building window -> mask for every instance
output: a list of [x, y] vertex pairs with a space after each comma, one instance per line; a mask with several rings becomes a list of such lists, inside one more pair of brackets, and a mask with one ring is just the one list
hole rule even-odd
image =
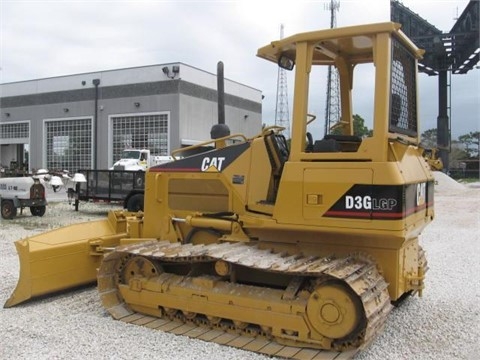
[[80, 169], [90, 169], [92, 165], [92, 118], [84, 118], [82, 119], [56, 120], [49, 120], [45, 121], [46, 153], [46, 167], [51, 171], [60, 171], [67, 170], [72, 173], [76, 172]]
[[29, 122], [20, 122], [16, 123], [5, 123], [1, 124], [0, 129], [0, 139], [22, 139], [29, 138]]
[[169, 113], [162, 113], [160, 114], [132, 115], [133, 116], [111, 116], [112, 129], [113, 161], [119, 160], [124, 149], [148, 149], [154, 155], [169, 155]]

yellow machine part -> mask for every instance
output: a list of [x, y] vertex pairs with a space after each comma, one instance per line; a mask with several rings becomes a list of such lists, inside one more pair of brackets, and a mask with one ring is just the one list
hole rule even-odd
[[[260, 48], [258, 55], [277, 64], [288, 59], [296, 66], [291, 141], [289, 145], [277, 127], [267, 128], [254, 138], [234, 141], [234, 135], [212, 141], [214, 149], [151, 168], [146, 174], [144, 215], [111, 211], [107, 220], [72, 226], [16, 242], [20, 263], [20, 279], [17, 287], [5, 306], [12, 306], [33, 297], [92, 282], [97, 278], [101, 302], [114, 318], [177, 333], [207, 334], [211, 330], [223, 331], [230, 340], [249, 344], [261, 339], [267, 342], [268, 354], [290, 357], [290, 351], [300, 354], [305, 350], [356, 351], [368, 345], [383, 328], [393, 301], [422, 290], [427, 262], [418, 240], [420, 233], [433, 218], [433, 175], [419, 152], [416, 111], [416, 70], [421, 51], [401, 33], [399, 24], [383, 23], [298, 34]], [[311, 150], [306, 146], [309, 73], [313, 65], [335, 65], [340, 73], [343, 136], [315, 141]], [[353, 134], [351, 94], [355, 65], [369, 63], [375, 67], [374, 130], [371, 136], [360, 138]], [[404, 98], [391, 91], [391, 79], [397, 79]]]
[[[180, 245], [176, 243], [153, 241], [121, 246], [107, 255], [101, 265], [98, 275], [98, 289], [103, 305], [114, 318], [129, 322], [145, 315], [142, 325], [152, 323], [154, 317], [172, 321], [171, 327], [182, 321], [187, 329], [219, 329], [238, 336], [250, 336], [250, 341], [257, 337], [269, 342], [298, 349], [307, 348], [334, 351], [351, 351], [368, 344], [383, 327], [391, 307], [386, 283], [370, 261], [360, 256], [349, 256], [340, 258], [303, 256], [299, 254], [292, 256], [261, 249], [254, 245], [246, 243], [224, 243], [205, 245]], [[272, 283], [272, 278], [289, 283], [286, 287], [263, 286]], [[250, 280], [251, 284], [243, 283], [245, 278]], [[193, 273], [202, 271], [198, 276]]]
[[103, 248], [118, 246], [121, 238], [126, 236], [126, 220], [123, 212], [110, 212], [107, 219], [73, 225], [51, 231], [47, 234], [41, 234], [15, 242], [20, 264], [20, 275], [16, 288], [3, 307], [10, 307], [25, 301], [31, 298], [95, 282], [96, 278], [96, 270], [100, 265], [103, 255]]

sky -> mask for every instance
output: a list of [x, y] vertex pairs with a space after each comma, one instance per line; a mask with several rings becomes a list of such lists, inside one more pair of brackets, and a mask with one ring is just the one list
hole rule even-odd
[[[284, 24], [284, 37], [297, 33], [330, 27], [330, 11], [325, 8], [330, 1], [282, 0], [195, 1], [179, 0], [163, 1], [105, 0], [101, 1], [85, 0], [0, 0], [0, 83], [5, 83], [90, 72], [176, 62], [181, 62], [216, 74], [217, 61], [223, 61], [225, 77], [260, 90], [265, 97], [262, 106], [262, 123], [274, 124], [278, 73], [276, 65], [256, 57], [257, 49], [280, 37], [280, 25]], [[478, 132], [480, 125], [480, 69], [474, 69], [466, 74], [452, 76], [451, 121], [452, 139], [474, 130]], [[390, 21], [390, 0], [341, 0], [337, 17], [337, 27]], [[402, 0], [404, 5], [444, 32], [448, 32], [467, 5], [469, 0]], [[438, 105], [438, 78], [420, 74], [419, 81], [421, 132], [437, 127]], [[362, 94], [373, 90], [372, 74], [366, 70], [355, 77], [360, 92], [354, 94], [354, 111], [366, 119], [368, 126], [371, 112], [371, 98]], [[317, 115], [316, 125], [319, 130], [324, 127], [326, 73], [319, 73], [310, 81], [317, 84], [319, 89], [309, 103], [309, 112]], [[293, 77], [288, 74], [289, 109], [291, 114], [293, 88]]]

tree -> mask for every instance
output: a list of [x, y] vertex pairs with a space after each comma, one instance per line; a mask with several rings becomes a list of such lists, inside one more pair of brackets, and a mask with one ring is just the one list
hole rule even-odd
[[[359, 115], [354, 113], [353, 118], [353, 129], [354, 135], [364, 138], [363, 137], [371, 136], [373, 133], [373, 131], [369, 129], [366, 125], [365, 127], [365, 122], [363, 118]], [[335, 128], [334, 128], [331, 133], [332, 134], [337, 135], [341, 135], [342, 133], [342, 127], [340, 126]]]
[[427, 148], [436, 148], [437, 146], [437, 131], [436, 127], [431, 129], [427, 130], [421, 134], [421, 141], [422, 147]]
[[480, 150], [480, 131], [475, 131], [477, 132], [471, 132], [467, 134], [459, 136], [458, 140], [465, 146], [465, 151], [469, 159], [479, 158]]
[[449, 163], [451, 168], [460, 168], [461, 166], [462, 160], [466, 159], [468, 156], [464, 148], [465, 148], [462, 143], [461, 143], [457, 140], [453, 140], [451, 144], [451, 147], [449, 155]]
[[365, 126], [365, 122], [363, 118], [359, 115], [354, 113], [353, 118], [353, 122], [354, 134], [363, 138], [364, 137], [371, 136], [372, 134], [372, 130], [369, 130], [367, 126]]

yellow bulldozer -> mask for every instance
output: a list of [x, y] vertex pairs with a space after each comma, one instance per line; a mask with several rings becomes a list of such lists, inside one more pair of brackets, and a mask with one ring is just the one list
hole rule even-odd
[[443, 162], [440, 156], [439, 155], [439, 149], [437, 148], [424, 148], [423, 151], [423, 156], [429, 165], [432, 171], [442, 171], [443, 169]]
[[[259, 49], [257, 55], [287, 70], [295, 70], [292, 125], [290, 145], [278, 126], [266, 127], [258, 136], [247, 138], [240, 134], [227, 135], [171, 153], [177, 160], [150, 168], [146, 174], [144, 212], [110, 211], [106, 220], [69, 226], [15, 242], [20, 261], [19, 283], [4, 307], [13, 306], [29, 299], [97, 281], [100, 299], [106, 310], [116, 319], [276, 356], [297, 357], [304, 353], [339, 352], [354, 353], [368, 345], [383, 329], [392, 306], [410, 295], [422, 293], [427, 265], [424, 252], [419, 244], [419, 235], [434, 216], [434, 180], [420, 148], [417, 91], [417, 62], [423, 53], [401, 32], [399, 23], [386, 22], [301, 33], [273, 42]], [[308, 111], [314, 70], [330, 65], [338, 69], [341, 103], [340, 135], [328, 134], [316, 140]], [[358, 84], [360, 92], [365, 81], [373, 83], [372, 104], [373, 134], [362, 138], [352, 133], [354, 74], [366, 66]], [[182, 152], [193, 152], [206, 145], [212, 145], [211, 150], [180, 158]]]

